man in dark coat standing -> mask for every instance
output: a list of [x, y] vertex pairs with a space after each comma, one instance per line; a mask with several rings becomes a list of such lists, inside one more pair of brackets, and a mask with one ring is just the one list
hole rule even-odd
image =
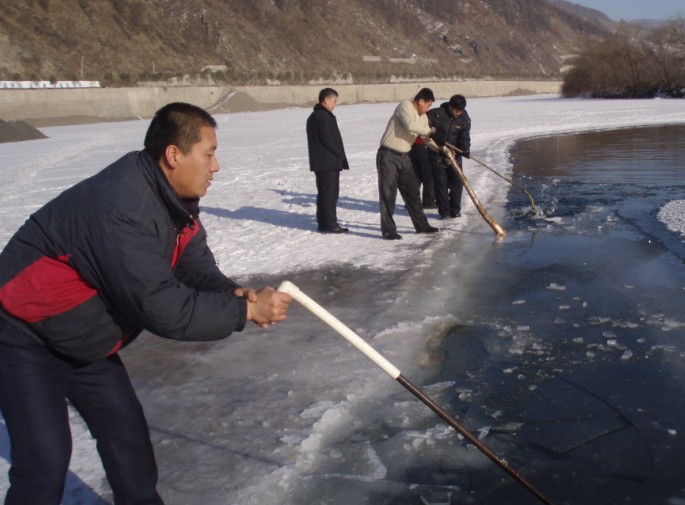
[[339, 234], [348, 232], [348, 229], [340, 226], [337, 220], [336, 206], [339, 195], [339, 179], [341, 171], [349, 168], [340, 132], [333, 111], [337, 103], [338, 94], [333, 88], [325, 88], [320, 91], [318, 101], [308, 119], [306, 125], [310, 170], [315, 173], [317, 190], [317, 216], [318, 232]]
[[[432, 138], [441, 147], [448, 143], [459, 148], [463, 153], [456, 158], [458, 166], [462, 168], [462, 157], [469, 158], [471, 143], [470, 135], [471, 125], [471, 120], [466, 110], [466, 99], [461, 95], [453, 95], [449, 101], [442, 104], [437, 108], [429, 110], [427, 114], [430, 125], [436, 130]], [[428, 154], [433, 170], [433, 174], [438, 211], [442, 219], [449, 219], [461, 216], [461, 200], [464, 186], [453, 168], [446, 163], [444, 157], [439, 153], [430, 150]]]

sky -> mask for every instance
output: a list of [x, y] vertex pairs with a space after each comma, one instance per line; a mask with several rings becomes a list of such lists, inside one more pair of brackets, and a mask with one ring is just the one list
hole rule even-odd
[[575, 3], [598, 10], [604, 13], [613, 20], [618, 21], [622, 19], [628, 21], [640, 19], [666, 19], [678, 16], [685, 16], [685, 5], [682, 0], [654, 0], [650, 1], [642, 0], [571, 0]]
[[[315, 231], [315, 179], [309, 171], [304, 127], [310, 108], [294, 108], [274, 111], [217, 115], [219, 148], [216, 155], [222, 167], [202, 203], [202, 218], [220, 268], [237, 280], [267, 275], [298, 284], [298, 272], [329, 267], [355, 266], [385, 272], [430, 261], [447, 241], [475, 235], [496, 238], [465, 196], [462, 218], [445, 223], [429, 215], [430, 222], [442, 231], [432, 236], [415, 234], [399, 198], [396, 219], [402, 241], [384, 241], [380, 237], [375, 156], [381, 134], [396, 104], [339, 105], [335, 110], [351, 169], [342, 174], [339, 222], [351, 230], [347, 235], [322, 235]], [[309, 472], [339, 423], [350, 421], [346, 412], [352, 403], [363, 401], [379, 373], [367, 365], [343, 380], [330, 373], [324, 360], [311, 359], [307, 367], [294, 368], [291, 364], [318, 352], [311, 342], [273, 340], [272, 347], [282, 345], [278, 352], [260, 352], [260, 347], [250, 343], [257, 333], [253, 330], [232, 337], [225, 365], [209, 374], [221, 382], [236, 380], [235, 396], [244, 390], [246, 407], [250, 398], [261, 398], [258, 414], [245, 407], [232, 411], [225, 432], [212, 434], [217, 443], [205, 449], [212, 458], [220, 443], [239, 448], [245, 442], [245, 452], [269, 454], [269, 459], [291, 461], [288, 465], [270, 467], [265, 458], [244, 458], [237, 473], [222, 471], [222, 460], [217, 457], [217, 472], [210, 474], [208, 469], [187, 476], [179, 463], [175, 486], [165, 487], [169, 503], [216, 503], [210, 500], [184, 499], [182, 493], [197, 489], [209, 475], [222, 482], [205, 483], [209, 492], [221, 494], [220, 503], [272, 505], [298, 503], [290, 489]], [[68, 187], [106, 166], [128, 151], [140, 149], [148, 120], [43, 128], [48, 139], [0, 144], [0, 248], [33, 211]], [[510, 170], [508, 149], [519, 139], [532, 136], [642, 125], [685, 122], [685, 100], [603, 100], [563, 99], [550, 95], [541, 96], [470, 99], [468, 109], [473, 120], [472, 155], [505, 173]], [[109, 493], [91, 437], [72, 411], [74, 452], [63, 505], [94, 505]], [[464, 168], [481, 202], [496, 217], [504, 206], [509, 186], [468, 159]], [[154, 425], [164, 418], [181, 426], [194, 414], [193, 408], [179, 409], [173, 399], [181, 389], [198, 387], [197, 380], [182, 384], [155, 384], [156, 394], [171, 411], [149, 412]], [[373, 338], [399, 360], [410, 335], [418, 333], [411, 318], [386, 330], [391, 335], [407, 331], [407, 338], [388, 338], [382, 331]], [[662, 221], [676, 232], [685, 233], [683, 201], [669, 202]], [[7, 488], [8, 436], [0, 423], [0, 496]], [[158, 429], [154, 435], [166, 434], [156, 449], [162, 461], [178, 439]], [[273, 431], [275, 422], [283, 422], [289, 435], [275, 443], [265, 439], [263, 431]], [[210, 381], [201, 383], [198, 410], [212, 404]], [[384, 469], [371, 457], [364, 478], [376, 479]], [[439, 441], [445, 432], [431, 427], [416, 440]], [[259, 380], [244, 381], [243, 374], [252, 377], [259, 370], [266, 374]], [[336, 364], [352, 360], [351, 352], [337, 356]], [[350, 386], [359, 392], [345, 399]], [[238, 350], [246, 353], [239, 358], [230, 358]], [[145, 348], [145, 340], [130, 347]], [[172, 367], [180, 364], [166, 356]], [[337, 290], [332, 278], [330, 290]]]

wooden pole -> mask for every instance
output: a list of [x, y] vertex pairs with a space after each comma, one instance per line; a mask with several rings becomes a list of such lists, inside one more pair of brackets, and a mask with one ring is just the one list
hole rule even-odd
[[456, 172], [468, 194], [480, 214], [483, 218], [499, 237], [504, 237], [506, 234], [505, 230], [494, 220], [483, 206], [476, 195], [468, 180], [459, 166], [452, 151], [448, 149], [442, 150], [441, 151], [444, 157]]

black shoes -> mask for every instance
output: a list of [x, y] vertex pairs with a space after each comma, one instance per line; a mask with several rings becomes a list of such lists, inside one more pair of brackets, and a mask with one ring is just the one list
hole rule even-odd
[[391, 234], [383, 235], [383, 239], [388, 240], [401, 240], [402, 238], [399, 234], [395, 233], [389, 233]]
[[430, 226], [426, 228], [421, 230], [419, 230], [415, 233], [422, 234], [430, 234], [439, 232], [439, 229], [435, 227]]
[[339, 234], [348, 233], [350, 229], [344, 227], [336, 226], [335, 228], [327, 229], [319, 229], [319, 232], [326, 234]]
[[459, 217], [461, 217], [461, 213], [459, 212], [455, 213], [451, 213], [448, 215], [441, 215], [440, 219], [442, 220], [458, 218]]
[[[419, 230], [415, 233], [420, 234], [431, 234], [439, 232], [439, 228], [428, 226], [427, 228]], [[397, 233], [389, 233], [387, 234], [383, 234], [382, 238], [386, 240], [399, 240], [403, 238]]]

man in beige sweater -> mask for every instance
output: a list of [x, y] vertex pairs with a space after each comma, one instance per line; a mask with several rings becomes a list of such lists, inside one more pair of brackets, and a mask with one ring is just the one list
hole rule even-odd
[[398, 233], [393, 217], [397, 193], [398, 189], [417, 233], [434, 233], [440, 230], [429, 225], [424, 213], [418, 185], [409, 154], [412, 145], [418, 136], [429, 137], [433, 130], [429, 126], [426, 113], [431, 107], [435, 99], [431, 88], [422, 88], [411, 101], [403, 101], [398, 105], [389, 121], [381, 140], [376, 160], [377, 165], [382, 237], [388, 240], [398, 240], [402, 238]]

